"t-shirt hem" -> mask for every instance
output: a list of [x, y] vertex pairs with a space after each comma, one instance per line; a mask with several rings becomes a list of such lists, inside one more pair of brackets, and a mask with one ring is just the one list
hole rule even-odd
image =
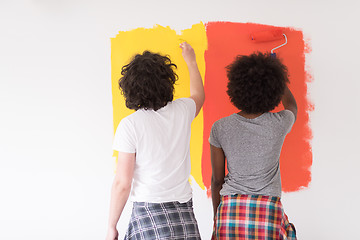
[[233, 195], [253, 195], [257, 196], [259, 195], [264, 196], [268, 196], [277, 197], [281, 198], [281, 192], [278, 196], [278, 194], [264, 193], [258, 193], [242, 192], [233, 192], [221, 193], [220, 191], [220, 195], [222, 196]]
[[157, 203], [172, 202], [176, 202], [185, 203], [191, 200], [192, 198], [192, 194], [189, 195], [189, 196], [181, 198], [160, 198], [156, 199], [152, 198], [130, 197], [130, 201], [133, 202], [140, 202]]
[[132, 150], [124, 149], [113, 147], [113, 150], [120, 152], [129, 153], [136, 153], [136, 151]]
[[216, 144], [209, 139], [210, 146], [211, 145], [215, 147], [220, 148], [221, 148], [221, 146], [217, 144]]

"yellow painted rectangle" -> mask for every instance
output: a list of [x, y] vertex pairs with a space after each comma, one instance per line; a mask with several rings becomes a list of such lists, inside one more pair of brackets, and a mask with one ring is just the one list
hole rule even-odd
[[[118, 87], [118, 81], [121, 76], [121, 67], [130, 62], [133, 56], [146, 50], [163, 55], [168, 55], [177, 66], [176, 74], [180, 77], [175, 86], [175, 99], [190, 96], [190, 82], [188, 70], [185, 62], [182, 57], [181, 50], [178, 45], [184, 41], [188, 42], [193, 47], [195, 51], [200, 72], [204, 82], [205, 68], [205, 64], [204, 53], [207, 48], [207, 38], [204, 24], [200, 23], [192, 26], [192, 28], [184, 30], [179, 34], [174, 30], [169, 27], [163, 27], [158, 25], [151, 29], [139, 28], [128, 31], [120, 31], [116, 37], [111, 39], [111, 72], [113, 107], [113, 122], [115, 131], [121, 119], [134, 112], [126, 108], [124, 99]], [[201, 167], [201, 162], [203, 138], [203, 114], [202, 110], [192, 123], [191, 145], [190, 147], [191, 161], [191, 174], [199, 186], [204, 189], [204, 185], [202, 180]], [[116, 150], [113, 156], [117, 156]]]

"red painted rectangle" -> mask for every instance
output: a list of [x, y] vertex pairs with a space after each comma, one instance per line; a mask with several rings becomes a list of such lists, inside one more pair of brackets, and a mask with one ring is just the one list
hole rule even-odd
[[[204, 127], [202, 165], [202, 174], [204, 183], [209, 193], [210, 187], [211, 173], [210, 152], [208, 140], [212, 124], [217, 120], [238, 111], [230, 102], [229, 98], [226, 93], [227, 85], [227, 80], [225, 67], [231, 63], [237, 55], [247, 55], [257, 51], [268, 52], [273, 48], [283, 43], [285, 39], [280, 39], [267, 42], [256, 42], [251, 40], [251, 34], [255, 32], [273, 30], [280, 30], [287, 35], [288, 40], [288, 44], [276, 51], [277, 55], [288, 68], [290, 83], [289, 87], [295, 96], [298, 106], [298, 113], [297, 120], [292, 130], [287, 136], [284, 143], [280, 159], [282, 186], [283, 191], [288, 192], [295, 191], [308, 186], [311, 179], [311, 174], [310, 169], [312, 162], [312, 155], [310, 142], [312, 135], [309, 126], [309, 119], [308, 112], [312, 107], [307, 98], [307, 87], [308, 75], [305, 70], [305, 44], [302, 31], [290, 28], [281, 28], [272, 26], [248, 23], [214, 22], [210, 22], [206, 24], [206, 29], [208, 41], [208, 49], [205, 53], [206, 70], [205, 77], [205, 86], [206, 100], [204, 104]], [[280, 106], [275, 111], [281, 110]]]

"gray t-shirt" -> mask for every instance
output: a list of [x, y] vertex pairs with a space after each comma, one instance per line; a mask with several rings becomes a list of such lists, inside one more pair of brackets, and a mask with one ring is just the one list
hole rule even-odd
[[225, 176], [225, 181], [220, 192], [221, 195], [247, 194], [254, 195], [281, 196], [281, 183], [279, 161], [281, 149], [286, 135], [291, 129], [295, 119], [294, 114], [288, 110], [284, 110], [276, 113], [265, 113], [254, 119], [248, 119], [236, 114], [223, 118], [215, 122], [212, 127], [209, 140], [210, 144], [216, 147], [223, 149], [227, 162], [227, 168], [229, 173]]

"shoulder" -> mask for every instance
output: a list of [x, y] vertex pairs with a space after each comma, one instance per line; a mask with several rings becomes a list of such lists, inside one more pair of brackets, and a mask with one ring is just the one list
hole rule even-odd
[[117, 129], [124, 128], [133, 129], [135, 126], [144, 121], [146, 121], [146, 114], [147, 113], [143, 112], [148, 110], [142, 110], [140, 109], [136, 111], [125, 117], [121, 119], [118, 125]]
[[138, 118], [138, 116], [141, 110], [138, 110], [128, 115], [121, 119], [120, 124], [129, 124], [134, 121], [134, 119]]
[[226, 117], [221, 118], [214, 122], [212, 126], [214, 128], [224, 128], [228, 126], [232, 126], [233, 125], [233, 121], [236, 119], [235, 114], [231, 114], [233, 115], [230, 115]]
[[175, 100], [171, 103], [177, 105], [182, 105], [190, 107], [196, 107], [195, 102], [193, 99], [189, 98], [180, 98]]
[[295, 115], [289, 110], [282, 110], [282, 111], [274, 113], [268, 113], [267, 120], [270, 123], [275, 125], [279, 130], [280, 128], [282, 132], [289, 133], [292, 127], [295, 122]]
[[194, 100], [190, 98], [180, 98], [175, 100], [170, 104], [174, 107], [183, 111], [184, 111], [188, 112], [192, 119], [195, 117], [196, 109], [196, 104]]
[[233, 113], [232, 115], [220, 119], [214, 122], [211, 128], [209, 139], [209, 143], [214, 146], [220, 148], [221, 148], [221, 143], [223, 136], [225, 136], [227, 131], [228, 132], [231, 131], [230, 127], [234, 125], [235, 124], [231, 124], [233, 118], [234, 118]]
[[286, 109], [281, 111], [273, 113], [268, 113], [269, 118], [270, 118], [277, 121], [281, 122], [285, 122], [293, 124], [295, 121], [295, 115], [289, 110]]
[[117, 127], [117, 131], [120, 131], [124, 129], [129, 129], [133, 127], [133, 118], [132, 114], [129, 115], [121, 119]]

